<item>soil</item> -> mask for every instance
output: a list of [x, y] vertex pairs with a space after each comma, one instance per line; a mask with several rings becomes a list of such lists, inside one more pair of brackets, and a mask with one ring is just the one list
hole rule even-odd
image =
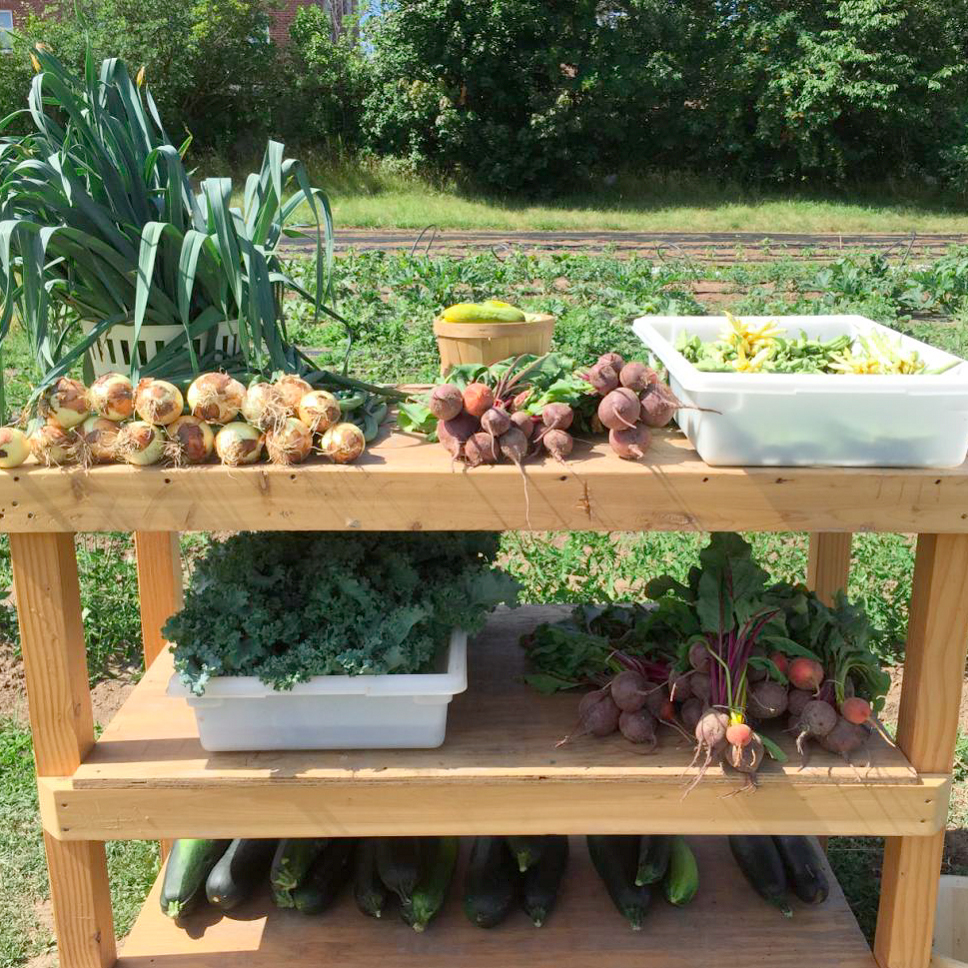
[[[514, 250], [550, 255], [573, 254], [600, 255], [606, 252], [620, 258], [636, 255], [661, 261], [688, 260], [717, 263], [771, 261], [780, 257], [794, 260], [831, 261], [852, 250], [879, 254], [892, 261], [913, 258], [924, 260], [939, 257], [952, 245], [964, 245], [968, 240], [966, 235], [819, 234], [708, 233], [590, 232], [523, 232], [436, 230], [432, 227], [430, 231], [398, 229], [341, 228], [336, 239], [336, 251], [413, 251], [422, 255], [445, 255], [453, 257], [492, 250], [500, 257]], [[283, 240], [283, 247], [292, 252], [308, 252], [315, 244], [312, 238]]]

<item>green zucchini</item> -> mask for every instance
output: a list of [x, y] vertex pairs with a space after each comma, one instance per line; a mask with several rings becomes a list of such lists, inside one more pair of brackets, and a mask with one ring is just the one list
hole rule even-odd
[[376, 857], [377, 843], [376, 838], [365, 838], [358, 842], [355, 854], [354, 877], [354, 895], [357, 906], [363, 914], [376, 918], [380, 918], [389, 898], [389, 892], [379, 876]]
[[263, 884], [269, 871], [278, 841], [271, 839], [235, 839], [210, 872], [206, 881], [206, 893], [209, 903], [225, 912], [233, 910], [255, 893]]
[[750, 885], [769, 903], [778, 908], [785, 917], [792, 917], [792, 910], [789, 904], [787, 894], [787, 881], [782, 860], [772, 837], [768, 836], [742, 836], [732, 835], [727, 838], [734, 858]]
[[637, 869], [634, 883], [639, 886], [652, 884], [660, 882], [665, 876], [669, 865], [672, 847], [672, 837], [664, 835], [641, 836]]
[[699, 887], [698, 865], [690, 847], [682, 836], [673, 836], [669, 864], [663, 884], [666, 899], [673, 905], [684, 906], [694, 899]]
[[519, 874], [513, 858], [503, 837], [476, 837], [472, 846], [464, 881], [463, 908], [468, 919], [478, 927], [491, 928], [503, 921], [512, 908], [519, 889]]
[[296, 889], [292, 890], [293, 906], [302, 913], [309, 915], [320, 914], [330, 907], [349, 878], [351, 868], [351, 860], [355, 842], [354, 838], [335, 838], [330, 840], [316, 858], [307, 875]]
[[385, 886], [396, 894], [402, 902], [409, 903], [421, 873], [422, 852], [426, 845], [426, 839], [417, 837], [393, 837], [379, 839], [376, 854], [378, 872]]
[[230, 840], [180, 839], [175, 841], [167, 861], [160, 897], [161, 910], [168, 917], [177, 919], [188, 913], [203, 898], [206, 880], [213, 868], [230, 844]]
[[401, 916], [416, 932], [423, 932], [431, 920], [437, 915], [444, 903], [456, 864], [460, 841], [455, 837], [440, 837], [425, 846], [421, 873], [409, 903], [401, 903]]
[[639, 931], [651, 900], [651, 888], [646, 885], [635, 885], [641, 839], [637, 836], [615, 835], [588, 835], [587, 840], [589, 853], [597, 873], [604, 883], [615, 906], [626, 919], [633, 930]]
[[813, 837], [794, 836], [774, 836], [773, 840], [781, 859], [790, 885], [799, 899], [808, 904], [821, 904], [827, 899], [829, 892], [829, 883], [825, 873], [825, 859], [819, 846]]
[[543, 838], [543, 844], [539, 859], [528, 870], [524, 876], [522, 887], [522, 906], [537, 928], [543, 925], [554, 908], [563, 875], [568, 862], [569, 842], [567, 836], [548, 836]]
[[519, 871], [523, 873], [540, 860], [544, 844], [545, 838], [541, 836], [507, 836], [506, 840], [508, 847], [515, 858]]
[[279, 908], [292, 908], [294, 904], [292, 893], [307, 876], [313, 864], [328, 843], [328, 838], [311, 838], [309, 839], [284, 839], [279, 842], [272, 864], [270, 874], [270, 883], [273, 901]]

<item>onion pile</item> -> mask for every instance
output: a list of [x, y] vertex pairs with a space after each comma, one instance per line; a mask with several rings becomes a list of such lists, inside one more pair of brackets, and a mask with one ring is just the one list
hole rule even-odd
[[[99, 377], [89, 388], [77, 380], [62, 377], [41, 395], [37, 413], [42, 419], [28, 436], [16, 427], [0, 427], [0, 469], [20, 467], [32, 452], [37, 461], [51, 467], [77, 463], [83, 467], [115, 461], [143, 467], [164, 462], [177, 465], [206, 463], [215, 455], [228, 466], [257, 463], [267, 453], [270, 461], [284, 465], [302, 463], [315, 449], [337, 463], [350, 463], [365, 451], [366, 437], [356, 424], [342, 420], [343, 404], [330, 392], [315, 389], [298, 375], [285, 375], [274, 383], [256, 382], [247, 389], [237, 380], [224, 373], [204, 373], [194, 380], [184, 395], [174, 383], [146, 377], [134, 387], [128, 377], [116, 372]], [[376, 427], [383, 416], [367, 414]]]

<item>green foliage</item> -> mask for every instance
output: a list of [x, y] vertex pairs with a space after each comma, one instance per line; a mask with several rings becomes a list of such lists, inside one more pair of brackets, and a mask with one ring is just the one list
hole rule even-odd
[[205, 557], [198, 563], [184, 609], [169, 620], [163, 631], [175, 645], [175, 664], [184, 681], [199, 695], [210, 677], [253, 675], [277, 689], [286, 689], [315, 675], [409, 673], [427, 671], [455, 627], [473, 633], [482, 629], [487, 612], [501, 602], [515, 604], [518, 584], [491, 565], [498, 550], [498, 537], [489, 534], [371, 533], [244, 533], [211, 544]]
[[273, 106], [273, 115], [291, 140], [303, 144], [350, 149], [359, 148], [361, 137], [360, 125], [363, 101], [371, 86], [371, 63], [363, 54], [352, 32], [345, 32], [334, 40], [332, 36], [331, 19], [324, 7], [308, 4], [298, 7], [290, 31], [290, 40], [282, 55], [282, 76], [277, 93], [278, 102]]

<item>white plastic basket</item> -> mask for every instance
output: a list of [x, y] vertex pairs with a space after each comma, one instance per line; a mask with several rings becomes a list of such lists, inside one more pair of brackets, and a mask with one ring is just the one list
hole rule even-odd
[[[113, 372], [127, 372], [132, 361], [135, 336], [134, 326], [116, 324], [99, 337], [89, 350], [95, 376]], [[139, 363], [143, 365], [153, 358], [164, 346], [184, 333], [182, 325], [152, 325], [144, 324], [141, 328], [137, 345]], [[215, 335], [217, 360], [235, 355], [240, 347], [236, 324], [224, 321], [217, 326]], [[207, 333], [193, 340], [196, 353], [201, 354], [211, 335]], [[89, 321], [81, 321], [85, 334], [90, 332], [96, 324]]]
[[167, 695], [185, 698], [194, 711], [202, 747], [209, 751], [234, 751], [391, 748], [435, 748], [444, 743], [448, 706], [454, 695], [467, 690], [466, 633], [455, 629], [439, 664], [442, 671], [428, 674], [340, 675], [315, 677], [287, 691], [276, 691], [255, 677], [217, 677], [208, 681], [203, 696], [194, 696], [175, 674], [168, 684]]
[[680, 409], [676, 421], [704, 461], [713, 466], [875, 466], [952, 467], [963, 463], [968, 453], [968, 364], [956, 357], [859, 316], [815, 316], [742, 317], [754, 326], [770, 319], [796, 337], [802, 329], [811, 338], [829, 339], [841, 334], [862, 335], [875, 331], [916, 350], [929, 368], [957, 363], [944, 373], [931, 375], [867, 375], [724, 373], [699, 371], [674, 348], [683, 331], [706, 342], [718, 339], [727, 323], [725, 317], [640, 317], [632, 328], [668, 370], [672, 389], [685, 403], [719, 412]]

